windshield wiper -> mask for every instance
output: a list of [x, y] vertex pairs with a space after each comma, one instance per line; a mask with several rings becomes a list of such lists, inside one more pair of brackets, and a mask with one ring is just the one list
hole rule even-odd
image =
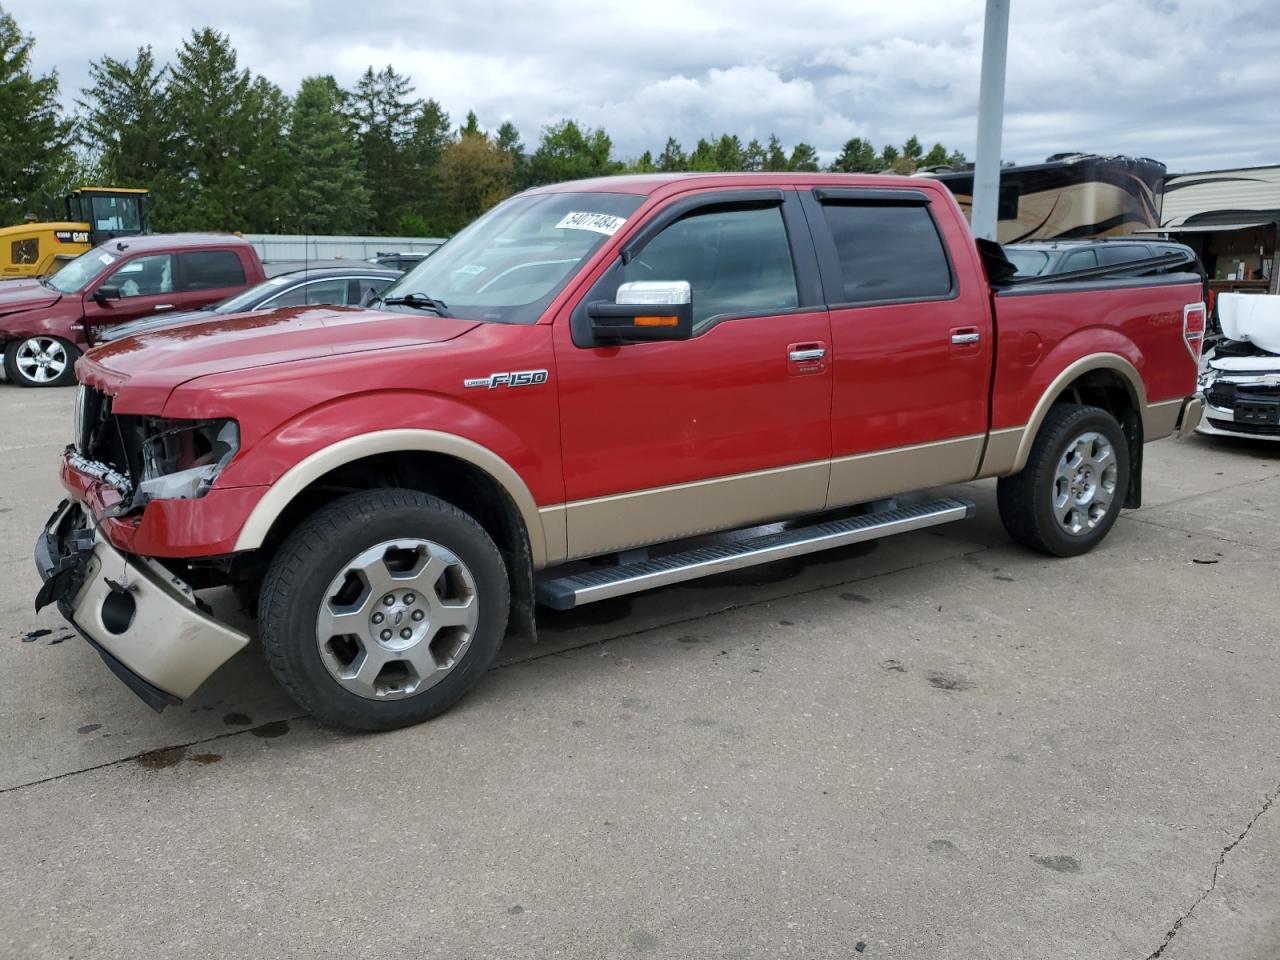
[[434, 312], [441, 317], [451, 317], [447, 306], [444, 302], [421, 293], [414, 292], [401, 296], [384, 297], [378, 296], [370, 300], [369, 307], [381, 303], [387, 306], [397, 306], [402, 305]]

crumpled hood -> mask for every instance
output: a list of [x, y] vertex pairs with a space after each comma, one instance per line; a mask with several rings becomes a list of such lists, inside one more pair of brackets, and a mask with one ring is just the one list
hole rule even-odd
[[1226, 337], [1232, 340], [1251, 343], [1270, 353], [1280, 354], [1280, 296], [1254, 294], [1222, 293], [1217, 297], [1217, 307], [1223, 332]]
[[199, 377], [306, 359], [451, 340], [478, 325], [476, 321], [438, 317], [427, 313], [405, 314], [369, 310], [298, 307], [266, 312], [218, 316], [172, 328], [127, 337], [91, 350], [76, 368], [81, 380], [114, 394], [124, 379], [131, 390], [136, 387], [167, 392], [177, 385]]
[[44, 308], [54, 305], [61, 297], [61, 293], [50, 289], [35, 281], [14, 280], [0, 283], [0, 316], [20, 312]]

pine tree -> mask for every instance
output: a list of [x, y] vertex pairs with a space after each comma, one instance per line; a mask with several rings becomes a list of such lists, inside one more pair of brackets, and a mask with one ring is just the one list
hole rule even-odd
[[788, 167], [788, 160], [777, 135], [771, 134], [767, 144], [763, 167], [765, 171], [777, 172], [786, 171]]
[[816, 172], [819, 168], [819, 164], [817, 152], [811, 145], [801, 142], [795, 146], [787, 162], [787, 168], [792, 171], [801, 172]]
[[935, 143], [927, 153], [923, 156], [919, 162], [919, 166], [924, 167], [933, 167], [947, 164], [948, 158], [948, 153], [945, 147], [940, 143]]
[[663, 150], [657, 160], [657, 169], [663, 172], [676, 172], [688, 170], [688, 159], [679, 142], [673, 137], [669, 137]]
[[760, 171], [764, 169], [766, 153], [764, 147], [757, 138], [753, 138], [744, 150], [744, 169], [748, 171]]
[[294, 101], [288, 141], [295, 162], [290, 200], [292, 209], [286, 219], [291, 232], [323, 234], [360, 234], [369, 227], [372, 211], [351, 123], [345, 112], [345, 96], [333, 76], [305, 77]]
[[871, 142], [855, 136], [846, 142], [841, 152], [832, 163], [830, 168], [832, 172], [850, 173], [865, 172], [878, 172], [881, 168], [876, 156], [875, 149]]
[[716, 172], [719, 168], [714, 144], [704, 138], [700, 138], [688, 158], [687, 170], [697, 172]]
[[139, 48], [133, 62], [105, 57], [89, 65], [91, 86], [83, 89], [79, 103], [82, 113], [78, 134], [79, 141], [95, 157], [103, 180], [113, 186], [149, 188], [152, 192], [150, 218], [153, 226], [163, 227], [173, 203], [171, 193], [175, 176], [174, 154], [177, 132], [167, 104], [168, 66], [157, 66], [150, 46]]
[[718, 171], [737, 172], [746, 169], [746, 159], [745, 152], [740, 139], [735, 135], [725, 133], [716, 143], [714, 153]]
[[612, 142], [603, 129], [581, 128], [571, 119], [544, 129], [541, 144], [530, 159], [530, 179], [533, 184], [545, 184], [590, 177], [604, 176], [616, 173], [622, 166], [611, 158]]
[[513, 192], [522, 190], [527, 186], [528, 176], [528, 159], [517, 128], [509, 121], [505, 121], [498, 129], [495, 139], [497, 149], [509, 157], [512, 161], [511, 184]]
[[70, 146], [74, 131], [71, 123], [64, 118], [58, 100], [58, 81], [56, 72], [41, 76], [33, 74], [30, 61], [34, 39], [22, 33], [13, 17], [0, 8], [0, 224], [18, 222], [28, 213], [52, 213], [52, 190], [57, 172], [73, 162]]
[[362, 164], [374, 212], [374, 230], [386, 232], [394, 230], [405, 207], [403, 190], [407, 169], [405, 146], [414, 132], [414, 118], [422, 105], [411, 97], [414, 89], [408, 78], [398, 73], [389, 65], [376, 74], [370, 66], [359, 80], [351, 99], [351, 114], [356, 124]]
[[412, 132], [401, 151], [404, 177], [401, 187], [403, 211], [397, 220], [396, 233], [408, 236], [440, 233], [445, 230], [448, 202], [442, 193], [440, 164], [445, 150], [454, 140], [449, 116], [437, 101], [429, 99], [421, 103], [414, 118]]

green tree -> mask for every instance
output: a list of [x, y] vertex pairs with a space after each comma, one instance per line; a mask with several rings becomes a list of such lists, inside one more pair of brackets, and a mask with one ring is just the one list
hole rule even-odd
[[746, 158], [745, 151], [739, 137], [727, 133], [722, 135], [715, 145], [714, 154], [717, 166], [716, 170], [737, 172], [746, 169]]
[[877, 172], [881, 169], [874, 147], [869, 141], [859, 137], [855, 137], [847, 140], [841, 152], [832, 163], [830, 168], [832, 172], [848, 173], [869, 172]]
[[448, 207], [445, 223], [446, 232], [453, 232], [461, 228], [510, 194], [511, 156], [498, 149], [494, 141], [482, 133], [464, 134], [445, 148], [441, 160], [441, 176], [444, 195], [447, 199]]
[[882, 149], [878, 161], [879, 170], [887, 170], [892, 169], [900, 158], [899, 150], [892, 146], [887, 144]]
[[405, 207], [404, 187], [409, 170], [405, 147], [414, 133], [415, 117], [422, 106], [412, 95], [414, 89], [408, 78], [398, 73], [389, 65], [376, 73], [370, 66], [358, 81], [350, 101], [351, 115], [356, 126], [362, 165], [374, 212], [374, 230], [393, 231]]
[[611, 158], [612, 142], [603, 129], [582, 129], [573, 120], [565, 120], [544, 130], [541, 143], [530, 159], [530, 179], [532, 184], [544, 184], [583, 178], [609, 175], [617, 172], [622, 166]]
[[0, 7], [0, 222], [20, 222], [25, 214], [49, 210], [56, 171], [72, 162], [71, 145], [74, 132], [73, 125], [64, 118], [58, 102], [59, 87], [56, 71], [39, 77], [32, 72], [30, 59], [34, 40], [21, 32], [16, 21]]
[[819, 162], [817, 153], [814, 147], [802, 141], [794, 147], [788, 161], [788, 169], [797, 172], [816, 172], [819, 168]]
[[763, 169], [772, 172], [781, 172], [788, 170], [788, 159], [778, 137], [774, 134], [770, 134], [764, 158]]
[[680, 144], [674, 137], [669, 137], [663, 150], [659, 156], [656, 163], [658, 170], [665, 172], [676, 172], [688, 170], [688, 158]]
[[945, 165], [948, 159], [948, 153], [945, 147], [940, 143], [935, 143], [927, 153], [920, 159], [919, 166], [924, 167], [931, 167]]
[[151, 189], [151, 219], [162, 223], [171, 211], [177, 131], [168, 107], [167, 78], [169, 67], [157, 66], [151, 47], [140, 47], [133, 62], [105, 57], [89, 65], [91, 85], [82, 91], [78, 140], [95, 160], [104, 182], [114, 186], [139, 187]]
[[695, 147], [688, 157], [687, 170], [697, 172], [714, 172], [720, 169], [714, 144], [704, 138], [700, 138]]
[[757, 138], [753, 138], [744, 150], [744, 164], [743, 169], [749, 171], [760, 171], [764, 169], [766, 155], [764, 147]]
[[911, 135], [904, 144], [901, 150], [901, 156], [918, 164], [924, 153], [923, 146], [916, 135]]
[[[445, 149], [454, 141], [449, 116], [437, 101], [429, 99], [421, 104], [413, 120], [412, 132], [402, 149], [401, 166], [405, 174], [400, 187], [402, 212], [397, 220], [397, 233], [418, 236], [443, 232], [447, 213], [447, 199], [443, 195], [440, 166]], [[412, 213], [427, 227], [406, 233], [405, 225], [416, 225], [419, 221], [407, 224], [405, 218]]]
[[658, 168], [654, 161], [651, 151], [646, 151], [638, 158], [625, 166], [625, 172], [636, 174], [653, 173], [658, 171]]
[[469, 111], [464, 124], [459, 131], [459, 136], [468, 136], [483, 135], [484, 131], [479, 127], [478, 118], [474, 111]]
[[294, 101], [288, 143], [295, 160], [290, 198], [291, 214], [287, 219], [291, 231], [322, 234], [358, 234], [367, 229], [373, 215], [352, 127], [345, 110], [345, 95], [333, 77], [326, 75], [304, 78]]
[[495, 136], [495, 144], [498, 150], [510, 158], [512, 163], [511, 184], [513, 192], [523, 190], [528, 184], [528, 160], [518, 129], [509, 121], [505, 121], [498, 129]]
[[285, 138], [290, 102], [276, 86], [240, 67], [228, 37], [210, 28], [196, 29], [180, 47], [167, 90], [168, 107], [180, 122], [174, 144], [175, 181], [171, 215], [156, 225], [164, 229], [213, 229], [279, 232], [285, 220], [290, 158]]

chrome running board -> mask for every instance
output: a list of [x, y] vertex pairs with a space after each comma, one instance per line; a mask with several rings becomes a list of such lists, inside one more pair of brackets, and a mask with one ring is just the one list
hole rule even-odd
[[664, 556], [588, 570], [538, 582], [535, 593], [539, 604], [564, 611], [588, 603], [690, 580], [965, 519], [975, 513], [974, 503], [960, 499], [944, 498], [762, 535], [722, 545], [704, 546]]

